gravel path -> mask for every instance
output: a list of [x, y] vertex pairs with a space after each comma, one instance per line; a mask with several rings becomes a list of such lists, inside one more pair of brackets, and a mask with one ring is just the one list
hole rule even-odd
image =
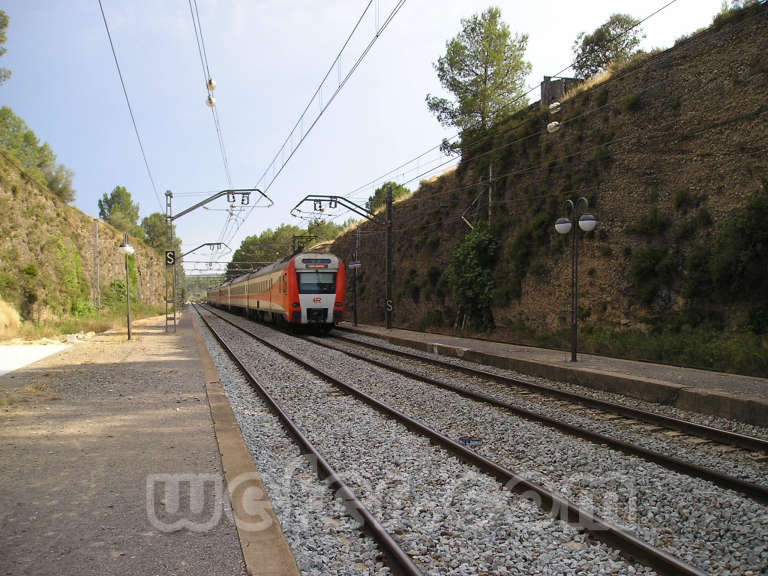
[[[371, 511], [428, 574], [578, 574], [653, 573], [648, 568], [626, 562], [615, 550], [593, 541], [583, 533], [560, 522], [554, 522], [532, 503], [502, 490], [498, 482], [468, 466], [422, 437], [413, 435], [403, 426], [387, 418], [288, 362], [277, 354], [255, 344], [233, 328], [216, 321], [217, 326], [247, 363], [261, 374], [268, 388]], [[273, 334], [274, 339], [292, 341], [291, 336]], [[252, 442], [254, 437], [248, 434], [246, 440]], [[264, 450], [256, 445], [254, 452]]]

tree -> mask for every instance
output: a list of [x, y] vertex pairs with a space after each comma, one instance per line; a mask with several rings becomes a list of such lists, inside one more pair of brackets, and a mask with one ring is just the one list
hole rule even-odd
[[426, 100], [429, 110], [435, 113], [441, 124], [454, 126], [463, 132], [470, 128], [484, 130], [494, 123], [502, 113], [511, 113], [525, 106], [524, 87], [525, 79], [531, 68], [530, 64], [523, 60], [528, 38], [526, 34], [512, 37], [508, 26], [501, 19], [501, 11], [495, 7], [490, 7], [479, 15], [475, 15], [468, 19], [462, 19], [462, 31], [446, 44], [446, 54], [440, 57], [435, 65], [441, 85], [455, 97], [455, 102], [428, 94]]
[[141, 229], [143, 233], [143, 237], [148, 246], [161, 253], [168, 249], [175, 250], [179, 256], [181, 253], [181, 240], [176, 236], [175, 225], [171, 224], [172, 236], [172, 246], [166, 249], [166, 236], [167, 232], [165, 216], [161, 213], [156, 212], [142, 219], [141, 224]]
[[306, 231], [294, 225], [281, 224], [276, 230], [268, 229], [260, 234], [247, 237], [235, 252], [231, 261], [227, 267], [227, 279], [232, 279], [250, 270], [255, 270], [264, 265], [290, 255], [291, 251], [291, 241], [293, 235], [305, 235]]
[[627, 14], [612, 14], [609, 19], [590, 34], [579, 33], [573, 46], [575, 57], [573, 67], [578, 78], [586, 78], [606, 68], [611, 64], [627, 62], [636, 52], [641, 40], [645, 36], [639, 26], [640, 21]]
[[255, 270], [265, 265], [289, 256], [292, 248], [292, 236], [316, 235], [316, 239], [308, 244], [334, 239], [351, 221], [346, 222], [340, 225], [320, 219], [315, 219], [309, 223], [306, 229], [293, 225], [282, 224], [274, 230], [268, 229], [260, 234], [247, 237], [233, 255], [232, 261], [227, 265], [226, 279], [231, 279], [251, 270]]
[[48, 188], [57, 196], [66, 203], [70, 203], [74, 201], [75, 197], [75, 191], [72, 186], [72, 181], [74, 172], [60, 163], [50, 172], [47, 178], [48, 182]]
[[50, 191], [67, 203], [71, 203], [75, 197], [75, 191], [72, 186], [73, 172], [64, 165], [56, 164], [56, 157], [51, 148], [46, 142], [40, 144], [36, 134], [8, 107], [3, 107], [0, 111], [0, 146], [12, 154], [20, 163], [25, 172], [40, 184], [47, 187]]
[[320, 219], [313, 219], [307, 226], [306, 234], [317, 237], [317, 242], [331, 240], [335, 239], [344, 228], [346, 224], [337, 224], [331, 221], [327, 221]]
[[375, 190], [374, 194], [370, 197], [366, 203], [366, 207], [370, 212], [375, 213], [380, 208], [384, 206], [386, 201], [386, 192], [387, 186], [391, 186], [393, 201], [411, 194], [409, 189], [399, 184], [390, 181], [385, 183]]
[[130, 194], [124, 186], [116, 186], [108, 196], [105, 192], [102, 198], [98, 201], [99, 217], [121, 231], [134, 232], [137, 226], [139, 211], [139, 203], [133, 203]]
[[[4, 11], [0, 10], [0, 56], [4, 55], [7, 51], [4, 45], [6, 41], [6, 31], [9, 21], [7, 14]], [[8, 80], [11, 76], [11, 71], [5, 68], [0, 68], [0, 84], [1, 84]]]

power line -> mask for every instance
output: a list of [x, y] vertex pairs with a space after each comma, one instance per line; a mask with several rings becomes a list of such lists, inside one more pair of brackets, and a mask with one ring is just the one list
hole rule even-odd
[[[349, 198], [364, 189], [380, 181], [408, 165], [418, 160], [437, 149], [441, 148], [442, 143], [429, 149], [401, 164], [396, 168], [390, 170], [381, 176], [351, 191], [343, 196]], [[616, 36], [617, 39], [627, 34], [654, 16], [658, 14], [679, 0], [671, 0], [645, 17], [636, 24]], [[474, 140], [464, 144], [470, 147], [466, 149], [473, 149], [485, 142], [491, 137], [497, 135], [496, 130], [491, 130]], [[540, 86], [536, 85], [531, 87], [524, 93], [508, 102], [500, 109], [499, 114], [503, 113], [503, 111], [526, 97]], [[558, 77], [573, 66], [573, 61], [552, 76], [553, 77]], [[457, 132], [450, 137], [443, 140], [449, 142], [453, 141], [461, 136], [461, 132]], [[430, 173], [430, 170], [401, 184], [405, 185], [425, 175]], [[448, 164], [456, 159], [451, 159], [434, 168], [435, 169], [439, 168]]]
[[125, 83], [119, 64], [114, 45], [103, 8], [102, 0], [98, 0], [103, 20], [118, 73], [131, 119], [147, 172], [161, 213], [164, 211], [164, 206], [160, 199], [149, 165], [131, 105], [128, 95]]
[[[647, 149], [649, 145], [666, 145], [665, 152], [669, 153], [669, 143], [682, 142], [702, 133], [719, 128], [725, 123], [761, 117], [768, 112], [768, 107], [762, 106], [757, 109], [702, 126], [697, 125], [686, 131], [669, 138], [670, 130], [675, 121], [663, 126], [655, 126], [655, 134], [631, 134], [617, 137], [607, 142], [599, 143], [587, 148], [581, 148], [575, 153], [560, 157], [561, 162], [580, 156], [584, 157], [590, 152], [633, 138], [640, 139], [643, 135], [642, 145]], [[469, 183], [447, 187], [439, 192], [426, 196], [423, 200], [428, 201], [488, 183], [481, 179]], [[496, 181], [512, 177], [535, 173], [549, 168], [547, 161], [496, 175]], [[720, 153], [719, 156], [734, 155], [742, 157], [746, 154], [758, 155], [766, 151], [764, 147], [748, 151], [742, 149]], [[408, 230], [408, 222], [423, 219], [423, 214], [416, 214], [399, 222], [399, 231]], [[525, 200], [558, 196], [561, 192], [553, 192], [535, 196], [526, 196]], [[637, 155], [637, 150], [633, 149], [624, 151], [611, 157]], [[600, 185], [570, 191], [583, 194], [594, 189], [599, 189]], [[380, 228], [361, 232], [365, 234], [383, 234], [384, 230]], [[528, 185], [541, 182], [548, 177], [537, 177], [528, 181]], [[701, 90], [697, 87], [691, 87], [683, 96], [693, 94]], [[568, 123], [595, 111], [602, 109], [605, 105], [592, 111], [572, 118]], [[543, 134], [542, 132], [519, 139], [515, 143]], [[494, 203], [498, 206], [507, 205], [509, 201], [501, 200]], [[586, 159], [578, 162], [577, 166], [582, 165], [590, 160]], [[744, 81], [750, 80], [760, 73], [755, 73]], [[645, 88], [649, 90], [661, 82]], [[670, 171], [660, 172], [665, 175], [669, 175]], [[572, 171], [576, 168], [572, 166], [568, 169]], [[701, 114], [706, 117], [706, 110]], [[558, 165], [558, 171], [563, 168]]]
[[[315, 91], [288, 135], [268, 166], [257, 181], [256, 188], [263, 182], [269, 172], [276, 164], [280, 156], [288, 145], [297, 129], [302, 125], [304, 119], [312, 104], [320, 93], [324, 84], [339, 61], [342, 54], [348, 45], [360, 25], [374, 0], [369, 0], [358, 20], [331, 64], [328, 70]], [[302, 130], [301, 140], [305, 137]], [[273, 175], [276, 177], [280, 173]], [[285, 165], [287, 161], [282, 164]]]
[[[220, 120], [216, 103], [213, 93], [215, 85], [210, 69], [198, 7], [197, 0], [188, 0], [189, 7], [193, 25], [203, 76], [203, 80], [207, 93], [207, 103], [210, 108], [226, 178], [229, 187], [232, 188], [232, 181], [230, 168]], [[223, 227], [217, 241], [222, 242], [235, 217], [235, 209], [232, 205], [226, 217]]]
[[[377, 27], [374, 35], [345, 76], [341, 79], [341, 57], [374, 1], [370, 0], [356, 23], [307, 105], [280, 148], [257, 182], [256, 187], [260, 186], [271, 170], [273, 173], [271, 178], [264, 188], [264, 192], [268, 191], [306, 139], [330, 105], [357, 69], [378, 39], [391, 22], [407, 0], [398, 0], [383, 23]], [[322, 103], [322, 88], [335, 66], [338, 66], [339, 78], [338, 85], [326, 103]], [[320, 102], [321, 109], [306, 131], [303, 128], [305, 117], [313, 104], [320, 95]], [[287, 146], [291, 145], [298, 128], [299, 138], [295, 146], [291, 146], [291, 151], [278, 167], [278, 160], [284, 155]], [[247, 220], [254, 208], [250, 209], [243, 220], [243, 224]], [[232, 238], [239, 230], [241, 224], [232, 232]]]
[[207, 102], [210, 106], [224, 168], [227, 181], [230, 188], [232, 187], [232, 182], [223, 134], [216, 106], [216, 102], [213, 96], [214, 84], [207, 56], [207, 52], [205, 48], [204, 37], [198, 9], [197, 0], [188, 0], [195, 36], [204, 82], [208, 96]]

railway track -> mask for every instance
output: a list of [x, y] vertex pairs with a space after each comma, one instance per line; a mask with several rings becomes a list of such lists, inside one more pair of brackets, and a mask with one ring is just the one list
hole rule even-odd
[[[588, 529], [593, 536], [624, 552], [631, 557], [640, 559], [647, 565], [652, 566], [662, 573], [704, 573], [690, 564], [675, 557], [668, 552], [649, 544], [628, 531], [610, 522], [605, 522], [590, 511], [583, 509], [548, 489], [513, 472], [504, 466], [467, 448], [460, 443], [437, 432], [431, 427], [378, 400], [358, 390], [347, 382], [342, 382], [326, 369], [322, 369], [311, 359], [309, 362], [304, 361], [305, 369], [312, 371], [346, 392], [355, 394], [368, 404], [402, 422], [411, 429], [422, 435], [428, 435], [432, 442], [437, 443], [464, 461], [470, 463], [498, 479], [516, 491], [535, 495], [548, 509], [559, 509], [563, 514], [563, 518], [572, 523]], [[234, 325], [240, 329], [250, 333], [252, 337], [264, 339], [243, 325], [251, 324], [242, 319], [233, 319]], [[255, 330], [260, 332], [268, 329], [254, 326]], [[293, 361], [302, 361], [295, 353]], [[278, 348], [275, 344], [267, 343], [266, 345]], [[287, 354], [283, 349], [280, 354]]]
[[338, 334], [345, 331], [337, 328], [333, 334], [334, 338], [355, 346], [372, 350], [380, 353], [429, 365], [498, 383], [513, 390], [522, 391], [534, 398], [556, 398], [591, 409], [588, 413], [591, 417], [598, 417], [602, 414], [609, 414], [626, 418], [632, 425], [642, 423], [650, 426], [643, 429], [647, 432], [654, 432], [653, 427], [660, 427], [666, 430], [677, 431], [698, 438], [728, 446], [742, 448], [763, 457], [768, 455], [768, 440], [664, 415], [614, 402], [604, 400], [543, 384], [503, 375], [487, 369], [446, 361], [427, 354], [419, 354], [406, 351], [390, 345], [382, 345]]
[[[768, 485], [742, 479], [733, 474], [711, 469], [688, 460], [643, 446], [594, 429], [585, 424], [585, 420], [608, 422], [612, 428], [618, 425], [631, 429], [634, 434], [662, 436], [665, 444], [693, 442], [696, 449], [701, 447], [700, 436], [685, 436], [677, 431], [672, 438], [667, 434], [680, 428], [681, 423], [690, 424], [692, 430], [698, 431], [701, 425], [672, 418], [674, 429], [641, 423], [640, 418], [649, 412], [591, 398], [588, 400], [599, 402], [604, 411], [592, 409], [578, 411], [579, 423], [545, 414], [533, 407], [552, 400], [545, 395], [548, 390], [555, 390], [560, 395], [563, 391], [537, 385], [538, 393], [524, 392], [527, 408], [510, 401], [507, 389], [490, 393], [486, 392], [488, 381], [510, 387], [520, 387], [519, 380], [481, 370], [453, 364], [365, 342], [336, 337], [344, 343], [345, 347], [335, 346], [325, 339], [310, 338], [314, 344], [339, 351], [349, 356], [395, 372], [418, 381], [453, 392], [467, 398], [495, 406], [532, 421], [541, 423], [559, 431], [619, 450], [692, 477], [712, 482], [723, 488], [740, 492], [763, 504], [768, 504]], [[715, 429], [728, 447], [737, 442], [743, 445], [762, 447], [761, 439], [704, 426], [711, 435]], [[412, 363], [439, 367], [441, 371], [437, 378], [434, 371], [429, 375], [403, 363], [403, 358]], [[574, 399], [580, 408], [582, 396], [566, 392], [568, 400], [561, 400], [556, 408], [561, 409], [567, 401], [569, 413], [573, 414]], [[468, 374], [477, 380], [471, 385], [449, 383], [451, 376], [457, 373]], [[755, 453], [761, 459], [764, 452], [739, 448], [743, 460], [752, 465]], [[377, 357], [350, 350], [349, 345], [376, 351]], [[754, 475], [767, 482], [764, 470], [756, 470]], [[734, 449], [727, 449], [728, 454], [733, 457]]]
[[328, 463], [310, 440], [306, 437], [284, 409], [259, 381], [248, 366], [239, 359], [237, 354], [207, 319], [198, 312], [198, 316], [203, 322], [222, 348], [237, 366], [248, 381], [264, 399], [293, 437], [297, 444], [301, 446], [307, 454], [311, 454], [316, 463], [318, 478], [324, 481], [326, 485], [343, 504], [350, 517], [360, 520], [365, 530], [377, 543], [396, 572], [408, 576], [420, 576], [422, 572], [369, 511], [346, 484], [332, 466]]

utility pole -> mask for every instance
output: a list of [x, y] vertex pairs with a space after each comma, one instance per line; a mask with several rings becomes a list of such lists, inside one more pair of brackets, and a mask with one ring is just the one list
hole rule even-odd
[[354, 325], [358, 326], [358, 305], [357, 301], [358, 279], [359, 255], [360, 239], [360, 228], [359, 225], [356, 229], [356, 240], [354, 256], [354, 260], [358, 265], [354, 269], [354, 286], [353, 297]]
[[[251, 189], [228, 189], [220, 191], [190, 207], [174, 215], [172, 213], [171, 199], [173, 195], [170, 190], [166, 190], [166, 250], [165, 257], [166, 283], [165, 290], [166, 312], [166, 332], [168, 332], [169, 320], [173, 320], [174, 332], [176, 328], [176, 313], [177, 305], [181, 300], [181, 288], [177, 289], [177, 266], [181, 261], [181, 255], [177, 255], [173, 247], [173, 221], [225, 195], [230, 203], [234, 203], [236, 195], [241, 195], [241, 204], [248, 205], [251, 192], [256, 192], [268, 201], [270, 207], [274, 204], [270, 198], [256, 188]], [[169, 304], [173, 304], [173, 315], [169, 314]]]
[[492, 163], [489, 167], [489, 173], [488, 196], [488, 224], [490, 229], [492, 222], [492, 212], [493, 190], [494, 186], [493, 173], [493, 168]]
[[94, 306], [98, 312], [100, 309], [100, 282], [99, 259], [98, 234], [98, 226], [99, 222], [98, 219], [94, 219], [94, 283], [95, 287], [94, 292]]
[[391, 330], [392, 324], [393, 305], [392, 298], [392, 192], [391, 185], [388, 185], [386, 192], [386, 299], [385, 306], [386, 328]]
[[[166, 250], [165, 273], [165, 320], [166, 332], [168, 332], [170, 322], [172, 322], [174, 333], [176, 330], [176, 275], [175, 254], [173, 250], [173, 232], [172, 199], [173, 195], [170, 189], [165, 192], [166, 202]], [[172, 315], [170, 312], [171, 305], [173, 310]]]

